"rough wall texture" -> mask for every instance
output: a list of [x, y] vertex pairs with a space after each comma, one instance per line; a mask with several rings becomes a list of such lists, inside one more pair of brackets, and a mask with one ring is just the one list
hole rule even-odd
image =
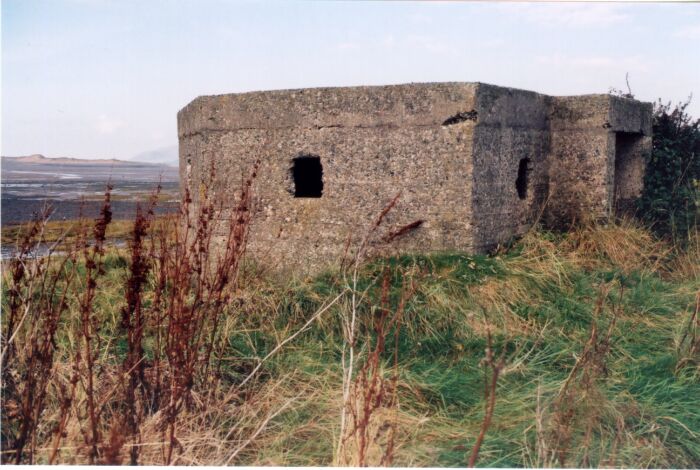
[[[475, 126], [472, 151], [474, 168], [473, 177], [474, 249], [480, 252], [492, 249], [498, 244], [507, 242], [514, 236], [523, 234], [534, 223], [542, 209], [547, 193], [548, 180], [547, 153], [549, 145], [548, 118], [548, 97], [531, 92], [479, 84], [477, 96], [478, 119]], [[519, 194], [516, 184], [522, 164], [524, 168], [524, 191]]]
[[[574, 222], [592, 218], [604, 218], [611, 214], [615, 207], [616, 180], [619, 186], [624, 186], [623, 195], [626, 206], [641, 193], [643, 178], [643, 171], [646, 159], [651, 150], [651, 126], [652, 104], [606, 95], [590, 95], [577, 97], [557, 97], [552, 99], [550, 118], [551, 139], [549, 161], [549, 193], [545, 216], [548, 225], [564, 228]], [[621, 157], [627, 162], [623, 165], [616, 165], [620, 152], [625, 153], [624, 149], [618, 150], [616, 144], [621, 133], [639, 142], [638, 151], [628, 153], [629, 157]], [[635, 179], [627, 181], [621, 176], [615, 176], [616, 166], [629, 178]]]
[[[218, 193], [233, 195], [257, 158], [262, 160], [256, 186], [256, 212], [248, 250], [261, 263], [310, 273], [337, 264], [349, 234], [365, 230], [368, 224], [399, 191], [401, 200], [385, 221], [388, 227], [398, 227], [423, 219], [421, 227], [398, 240], [393, 248], [405, 251], [434, 251], [453, 250], [482, 252], [523, 233], [542, 217], [553, 225], [566, 223], [588, 213], [603, 215], [617, 202], [628, 206], [640, 191], [645, 157], [650, 150], [651, 105], [605, 96], [554, 98], [531, 92], [475, 83], [446, 83], [258, 92], [197, 98], [178, 113], [181, 176], [190, 171], [195, 185], [205, 185]], [[321, 163], [322, 192], [319, 197], [297, 197], [304, 177]], [[302, 167], [299, 158], [316, 161]]]
[[[469, 120], [448, 126], [441, 125], [447, 118], [473, 108], [475, 86], [471, 84], [441, 84], [266, 92], [198, 98], [179, 113], [181, 169], [191, 164], [193, 179], [212, 186], [216, 191], [231, 191], [238, 187], [256, 159], [262, 159], [256, 187], [258, 213], [251, 231], [249, 250], [262, 263], [316, 270], [337, 263], [349, 234], [363, 231], [389, 201], [401, 190], [402, 195], [399, 203], [386, 220], [386, 225], [398, 227], [419, 220], [425, 221], [419, 229], [397, 241], [398, 248], [434, 250], [472, 250], [471, 178], [472, 166], [471, 150], [473, 122]], [[322, 165], [323, 191], [321, 198], [294, 198], [293, 160], [301, 156], [318, 156]], [[216, 162], [216, 181], [208, 182], [208, 169], [212, 161]]]

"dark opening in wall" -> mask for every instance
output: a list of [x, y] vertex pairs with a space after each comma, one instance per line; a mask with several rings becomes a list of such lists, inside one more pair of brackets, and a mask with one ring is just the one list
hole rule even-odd
[[477, 121], [477, 110], [472, 110], [467, 112], [461, 112], [454, 115], [445, 120], [442, 124], [443, 126], [447, 126], [455, 124], [469, 120], [472, 121]]
[[308, 155], [298, 157], [293, 160], [292, 174], [294, 182], [294, 196], [302, 198], [321, 198], [323, 190], [323, 181], [322, 177], [323, 173], [320, 157]]
[[635, 209], [635, 202], [641, 193], [645, 167], [644, 148], [644, 136], [640, 133], [616, 132], [615, 151], [614, 196], [614, 207], [617, 214], [633, 214]]
[[530, 160], [529, 158], [524, 158], [520, 160], [519, 165], [517, 177], [515, 184], [519, 199], [525, 199], [527, 195], [528, 183], [528, 174], [530, 170], [529, 166]]

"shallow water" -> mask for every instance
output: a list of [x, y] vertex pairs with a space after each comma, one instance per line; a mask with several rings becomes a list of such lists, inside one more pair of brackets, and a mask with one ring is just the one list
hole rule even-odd
[[[40, 243], [34, 246], [36, 247], [29, 253], [29, 258], [43, 257], [48, 255], [51, 248], [53, 244], [49, 243]], [[2, 260], [8, 260], [16, 256], [17, 252], [17, 248], [15, 244], [9, 245], [4, 243], [0, 248], [0, 254]], [[62, 254], [61, 252], [54, 250], [54, 255], [58, 255]]]
[[[179, 207], [179, 185], [177, 168], [133, 162], [122, 162], [117, 165], [74, 161], [67, 165], [48, 160], [37, 162], [28, 162], [10, 158], [2, 157], [0, 188], [0, 225], [4, 227], [29, 222], [37, 215], [44, 212], [45, 207], [51, 206], [51, 221], [73, 220], [81, 217], [92, 219], [99, 216], [105, 191], [108, 183], [112, 186], [111, 197], [111, 207], [113, 219], [134, 219], [138, 203], [144, 205], [160, 182], [161, 187], [160, 200], [155, 209], [156, 214], [174, 213]], [[2, 245], [2, 260], [14, 255], [16, 247], [9, 245]], [[48, 246], [38, 245], [36, 256], [45, 256]]]
[[167, 213], [176, 210], [179, 198], [178, 172], [176, 168], [141, 164], [132, 162], [114, 166], [91, 163], [74, 163], [67, 165], [46, 162], [36, 163], [19, 161], [3, 157], [2, 161], [0, 206], [2, 214], [0, 222], [3, 226], [30, 221], [34, 214], [40, 212], [46, 204], [50, 204], [54, 210], [52, 220], [68, 220], [78, 218], [81, 214], [90, 218], [98, 216], [102, 199], [108, 183], [112, 186], [112, 211], [115, 219], [134, 218], [137, 203], [146, 201], [160, 182], [162, 187], [161, 194], [167, 199], [156, 208], [158, 213]]
[[[37, 243], [29, 254], [29, 258], [41, 258], [47, 256], [50, 252], [54, 244], [52, 243]], [[18, 252], [16, 244], [3, 244], [0, 248], [0, 259], [4, 261], [14, 258]], [[114, 240], [109, 240], [106, 244], [110, 246], [114, 246], [122, 248], [127, 246], [126, 240], [120, 239], [116, 239]], [[61, 256], [67, 253], [66, 252], [53, 248], [52, 256]]]
[[[83, 215], [88, 218], [97, 217], [102, 206], [102, 196], [104, 192], [104, 184], [90, 183], [72, 185], [66, 184], [50, 184], [32, 183], [24, 185], [10, 184], [2, 184], [1, 213], [0, 223], [4, 226], [31, 221], [34, 215], [40, 213], [47, 203], [54, 209], [50, 220], [73, 220]], [[130, 219], [134, 217], [138, 203], [145, 204], [153, 187], [151, 183], [130, 183], [113, 187], [111, 207], [114, 219]], [[156, 213], [160, 214], [176, 212], [179, 203], [178, 183], [162, 183], [163, 188], [162, 193], [169, 199], [160, 202], [156, 207]]]

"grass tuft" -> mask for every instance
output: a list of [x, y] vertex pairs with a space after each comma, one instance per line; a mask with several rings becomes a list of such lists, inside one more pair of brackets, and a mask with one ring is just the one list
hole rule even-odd
[[683, 248], [671, 246], [631, 222], [579, 228], [563, 235], [534, 230], [507, 250], [492, 256], [473, 256], [462, 253], [406, 254], [385, 258], [371, 256], [369, 249], [389, 236], [381, 228], [383, 213], [371, 225], [364, 239], [352, 240], [344, 267], [310, 279], [282, 283], [240, 264], [247, 234], [245, 203], [233, 217], [245, 223], [229, 225], [221, 263], [208, 255], [215, 205], [204, 211], [182, 211], [182, 225], [150, 217], [147, 209], [130, 229], [128, 247], [103, 246], [87, 240], [110, 235], [109, 223], [88, 225], [65, 245], [81, 248], [34, 259], [30, 254], [47, 225], [40, 219], [25, 230], [24, 255], [3, 264], [2, 333], [2, 461], [26, 463], [118, 463], [204, 465], [330, 465], [334, 463], [409, 466], [447, 466], [696, 467], [700, 459], [700, 319], [700, 259], [696, 237]]

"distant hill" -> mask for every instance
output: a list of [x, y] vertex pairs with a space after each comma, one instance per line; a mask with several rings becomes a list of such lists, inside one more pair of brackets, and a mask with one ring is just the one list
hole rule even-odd
[[178, 166], [178, 148], [177, 144], [172, 146], [164, 147], [138, 154], [133, 159], [133, 161], [155, 163]]
[[18, 156], [14, 157], [8, 156], [2, 156], [2, 163], [13, 162], [33, 164], [47, 164], [70, 165], [118, 165], [133, 166], [154, 165], [158, 166], [166, 164], [162, 162], [156, 163], [145, 161], [110, 159], [88, 159], [65, 157], [46, 157], [40, 154], [33, 154], [26, 156]]
[[3, 183], [14, 182], [52, 182], [62, 180], [98, 181], [151, 182], [159, 180], [166, 182], [179, 180], [179, 174], [177, 166], [157, 163], [111, 159], [83, 159], [63, 157], [59, 158], [51, 158], [38, 154], [14, 157], [1, 156], [1, 174]]

